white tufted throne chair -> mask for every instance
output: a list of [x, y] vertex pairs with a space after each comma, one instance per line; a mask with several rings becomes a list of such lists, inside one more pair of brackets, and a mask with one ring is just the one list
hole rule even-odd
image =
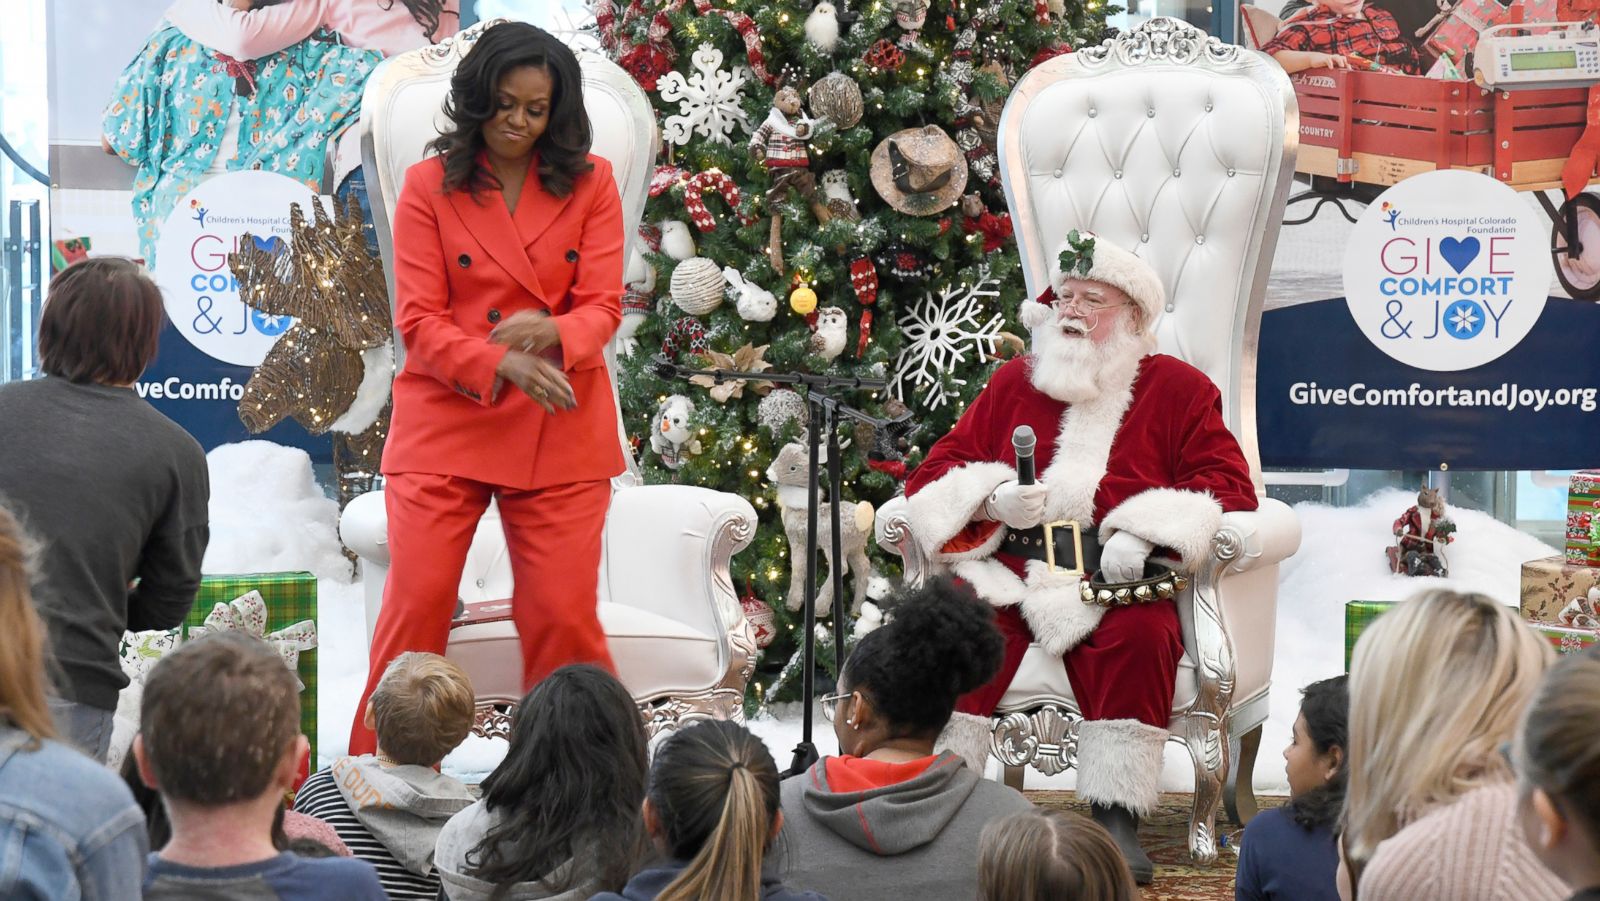
[[[1196, 784], [1189, 842], [1192, 858], [1208, 864], [1217, 858], [1213, 819], [1226, 782], [1230, 812], [1243, 821], [1255, 812], [1249, 779], [1265, 718], [1273, 657], [1278, 567], [1300, 544], [1300, 527], [1290, 508], [1265, 496], [1261, 479], [1254, 411], [1256, 345], [1264, 293], [1293, 168], [1297, 139], [1297, 105], [1284, 70], [1262, 54], [1219, 43], [1179, 20], [1158, 18], [1099, 46], [1049, 60], [1023, 76], [1006, 103], [998, 138], [1003, 177], [1030, 298], [1049, 287], [1050, 256], [1073, 228], [1088, 230], [1134, 251], [1155, 267], [1170, 299], [1157, 327], [1160, 349], [1203, 370], [1221, 388], [1225, 418], [1245, 451], [1260, 498], [1259, 511], [1225, 514], [1209, 559], [1178, 599], [1186, 652], [1179, 667], [1169, 730], [1193, 757]], [[1052, 776], [1074, 765], [1080, 714], [1062, 660], [1032, 646], [995, 714], [992, 748], [1011, 784], [1020, 788], [1026, 765]], [[886, 504], [878, 519], [878, 543], [903, 557], [908, 582], [930, 574], [903, 497]]]
[[[756, 511], [740, 496], [689, 486], [643, 486], [638, 476], [618, 410], [618, 436], [630, 469], [613, 480], [613, 495], [604, 530], [599, 583], [599, 616], [621, 679], [639, 705], [651, 737], [692, 718], [742, 718], [744, 690], [754, 664], [754, 642], [734, 591], [729, 570], [731, 556], [752, 541]], [[390, 223], [407, 168], [424, 156], [424, 148], [445, 122], [441, 108], [454, 68], [484, 30], [502, 19], [473, 26], [441, 44], [391, 57], [374, 72], [365, 89], [361, 120], [364, 166], [391, 294], [394, 290]], [[495, 708], [516, 703], [522, 697], [520, 648], [512, 622], [494, 617], [495, 601], [511, 598], [512, 574], [497, 508], [491, 504], [471, 545], [460, 587], [460, 600], [488, 620], [453, 627], [447, 654], [471, 674], [479, 703], [478, 734], [505, 735], [510, 718]], [[653, 112], [645, 94], [622, 69], [599, 54], [580, 50], [585, 103], [594, 131], [593, 152], [611, 161], [623, 203], [624, 229], [631, 247], [642, 215], [657, 146]], [[379, 490], [354, 499], [341, 517], [341, 537], [363, 561], [369, 645], [389, 563], [383, 495]], [[615, 390], [616, 352], [608, 347], [605, 360]]]

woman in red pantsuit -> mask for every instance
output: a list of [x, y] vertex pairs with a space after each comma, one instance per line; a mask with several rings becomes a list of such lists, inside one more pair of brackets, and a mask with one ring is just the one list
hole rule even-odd
[[581, 96], [581, 74], [575, 55], [555, 38], [530, 24], [505, 22], [484, 32], [453, 75], [446, 112], [453, 126], [430, 146], [438, 153], [408, 170], [393, 227], [398, 323], [407, 355], [394, 385], [393, 421], [383, 460], [391, 565], [370, 654], [369, 680], [352, 727], [351, 754], [374, 752], [374, 738], [359, 715], [390, 659], [407, 650], [444, 652], [468, 547], [490, 498], [497, 499], [514, 575], [514, 620], [522, 640], [525, 688], [565, 663], [590, 662], [612, 666], [597, 613], [597, 579], [610, 479], [624, 469], [603, 350], [621, 319], [623, 228], [619, 195], [607, 160], [589, 154], [591, 131]]

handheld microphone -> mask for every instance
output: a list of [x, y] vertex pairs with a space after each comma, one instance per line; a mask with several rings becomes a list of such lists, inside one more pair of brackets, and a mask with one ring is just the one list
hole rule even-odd
[[1016, 459], [1017, 481], [1019, 485], [1030, 485], [1035, 483], [1035, 473], [1034, 454], [1036, 443], [1036, 435], [1029, 425], [1020, 425], [1013, 431], [1012, 442]]

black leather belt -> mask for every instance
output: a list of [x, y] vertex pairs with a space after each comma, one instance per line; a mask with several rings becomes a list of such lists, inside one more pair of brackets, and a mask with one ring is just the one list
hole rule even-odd
[[1053, 571], [1092, 574], [1098, 571], [1101, 551], [1096, 528], [1082, 529], [1076, 521], [1060, 521], [1029, 529], [1009, 529], [998, 551], [1025, 559], [1045, 561], [1051, 565]]

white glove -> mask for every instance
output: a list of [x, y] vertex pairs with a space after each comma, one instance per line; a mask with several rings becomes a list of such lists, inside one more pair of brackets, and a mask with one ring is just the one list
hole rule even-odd
[[1146, 561], [1154, 547], [1152, 543], [1124, 530], [1116, 532], [1103, 546], [1100, 558], [1101, 571], [1107, 583], [1131, 582], [1143, 578]]
[[1025, 529], [1037, 526], [1044, 520], [1047, 487], [1041, 483], [1022, 485], [1013, 480], [999, 486], [984, 505], [984, 511], [989, 519], [1001, 522], [1012, 529]]

